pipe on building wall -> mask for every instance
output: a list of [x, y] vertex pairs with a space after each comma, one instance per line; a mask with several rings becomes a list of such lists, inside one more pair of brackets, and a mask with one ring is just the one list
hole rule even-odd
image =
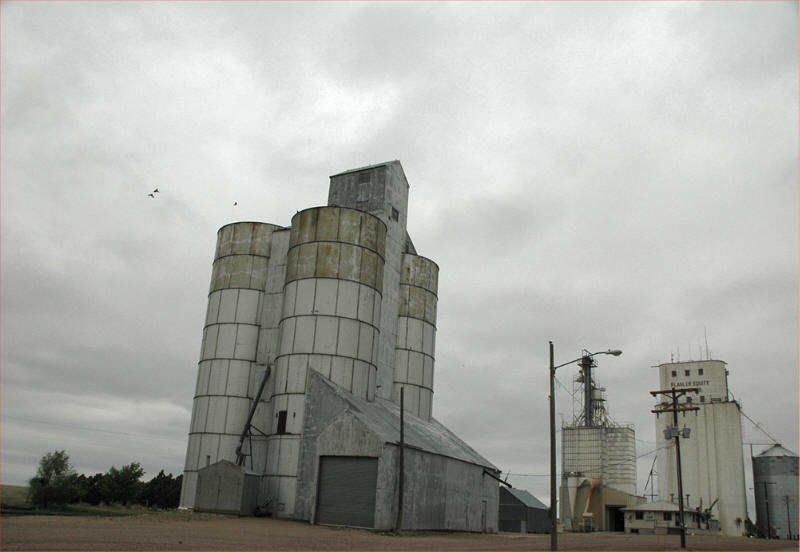
[[398, 487], [398, 508], [395, 529], [396, 533], [402, 530], [404, 498], [404, 458], [405, 450], [404, 427], [405, 423], [404, 412], [404, 387], [400, 387], [400, 433]]
[[513, 486], [509, 483], [496, 476], [484, 468], [483, 473], [485, 474], [505, 485], [509, 488], [513, 488]]
[[582, 515], [582, 517], [589, 513], [589, 509], [591, 500], [595, 489], [602, 485], [602, 480], [592, 480], [590, 488]]
[[271, 372], [271, 367], [267, 366], [261, 383], [253, 401], [247, 420], [245, 424], [238, 444], [236, 448], [237, 461], [237, 465], [243, 466], [245, 457], [246, 455], [242, 453], [242, 449], [243, 443], [249, 432], [252, 420], [265, 387]]

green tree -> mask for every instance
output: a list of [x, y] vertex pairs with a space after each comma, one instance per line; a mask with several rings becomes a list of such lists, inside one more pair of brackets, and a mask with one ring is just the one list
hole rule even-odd
[[144, 485], [144, 490], [139, 499], [141, 503], [147, 506], [163, 508], [164, 509], [177, 508], [179, 504], [180, 494], [182, 479], [182, 474], [175, 479], [172, 474], [165, 474], [163, 468], [157, 475]]
[[104, 475], [103, 473], [97, 473], [93, 475], [87, 476], [82, 474], [77, 477], [78, 482], [82, 489], [82, 501], [92, 505], [99, 505], [103, 500], [103, 496], [100, 487], [100, 483]]
[[113, 465], [102, 478], [99, 485], [101, 493], [105, 502], [110, 503], [114, 502], [126, 505], [131, 502], [136, 502], [143, 488], [143, 483], [139, 480], [145, 473], [137, 461], [118, 469]]
[[61, 505], [77, 501], [81, 498], [82, 490], [77, 475], [72, 467], [68, 454], [64, 450], [56, 451], [43, 456], [40, 461], [36, 476], [29, 480], [31, 501], [35, 506], [42, 507], [53, 505]]

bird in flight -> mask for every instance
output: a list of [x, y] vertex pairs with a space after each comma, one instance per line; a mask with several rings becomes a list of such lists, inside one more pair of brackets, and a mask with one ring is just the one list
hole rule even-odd
[[157, 188], [153, 190], [152, 194], [159, 193], [160, 193], [158, 188]]
[[146, 195], [152, 198], [156, 198], [155, 197], [154, 193], [150, 193], [146, 194]]
[[239, 203], [235, 201], [233, 204], [233, 206], [237, 206], [238, 204]]

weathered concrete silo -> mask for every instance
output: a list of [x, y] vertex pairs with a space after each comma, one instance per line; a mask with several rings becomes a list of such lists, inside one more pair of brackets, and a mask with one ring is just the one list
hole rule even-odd
[[236, 461], [236, 448], [250, 409], [251, 400], [265, 367], [256, 368], [256, 353], [259, 330], [259, 318], [271, 248], [271, 234], [278, 226], [253, 222], [241, 222], [223, 226], [218, 233], [204, 329], [187, 451], [181, 502], [193, 502], [196, 486], [197, 470], [222, 460]]
[[438, 266], [427, 258], [411, 254], [404, 254], [402, 258], [402, 267], [399, 286], [400, 294], [399, 313], [397, 327], [397, 342], [395, 368], [395, 377], [393, 395], [395, 402], [399, 402], [400, 388], [405, 386], [405, 409], [424, 419], [431, 419], [433, 389], [438, 277]]
[[756, 510], [756, 522], [758, 534], [765, 537], [772, 536], [783, 539], [794, 539], [798, 534], [798, 456], [780, 445], [776, 444], [752, 459]]
[[385, 226], [380, 220], [366, 213], [342, 207], [318, 207], [301, 211], [293, 217], [288, 251], [279, 352], [275, 360], [273, 407], [267, 465], [269, 473], [278, 474], [267, 479], [267, 495], [280, 497], [281, 511], [293, 512], [300, 445], [304, 422], [307, 370], [314, 370], [359, 398], [370, 400], [374, 399], [382, 284]]
[[[273, 516], [380, 529], [393, 529], [403, 495], [403, 528], [497, 531], [498, 469], [431, 417], [438, 280], [438, 266], [417, 253], [406, 229], [409, 186], [399, 161], [392, 161], [331, 175], [328, 205], [297, 212], [288, 228], [268, 224], [238, 223], [220, 228], [200, 358], [180, 507], [249, 513], [254, 503]], [[405, 468], [401, 494], [399, 468], [401, 424], [404, 429]], [[400, 416], [399, 388], [405, 388], [405, 416]]]

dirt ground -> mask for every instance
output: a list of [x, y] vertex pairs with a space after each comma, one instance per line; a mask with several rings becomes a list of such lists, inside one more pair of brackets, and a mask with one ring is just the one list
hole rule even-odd
[[[363, 530], [310, 525], [306, 523], [265, 518], [244, 518], [175, 512], [171, 514], [152, 514], [127, 517], [43, 516], [11, 516], [0, 519], [0, 543], [2, 550], [549, 550], [550, 535], [522, 535], [507, 533], [491, 535], [478, 534], [423, 532], [407, 533], [399, 536]], [[621, 533], [559, 534], [559, 550], [680, 550], [679, 536], [626, 535]], [[699, 536], [687, 536], [688, 550], [798, 550], [798, 542], [755, 539]]]

